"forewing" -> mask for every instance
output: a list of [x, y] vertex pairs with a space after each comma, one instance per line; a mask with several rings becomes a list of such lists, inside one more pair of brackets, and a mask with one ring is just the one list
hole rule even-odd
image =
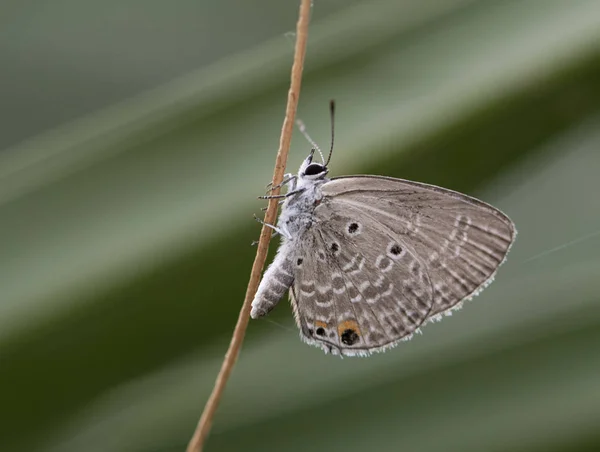
[[360, 218], [360, 212], [353, 207], [330, 206], [326, 209], [316, 209], [315, 214], [315, 225], [307, 232], [303, 250], [304, 258], [291, 292], [298, 323], [305, 341], [322, 346], [325, 350], [346, 355], [360, 355], [382, 350], [410, 336], [428, 317], [433, 306], [433, 289], [425, 268], [413, 251], [409, 250], [388, 230], [369, 218]]
[[456, 192], [438, 187], [399, 179], [369, 176], [352, 176], [333, 179], [322, 186], [324, 197], [321, 209], [343, 210], [350, 209], [362, 213], [362, 218], [379, 223], [387, 229], [415, 255], [425, 267], [433, 289], [433, 308], [429, 314], [430, 318], [436, 318], [443, 312], [460, 306], [462, 301], [475, 295], [492, 281], [497, 269], [505, 259], [517, 233], [513, 223], [505, 214], [491, 206], [478, 200]]

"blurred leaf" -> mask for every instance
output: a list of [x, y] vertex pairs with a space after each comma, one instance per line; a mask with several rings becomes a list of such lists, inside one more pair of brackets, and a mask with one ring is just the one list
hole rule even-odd
[[[527, 178], [511, 177], [513, 194], [493, 202], [509, 207], [521, 229], [519, 243], [496, 282], [455, 317], [424, 329], [424, 334], [394, 351], [366, 359], [334, 359], [302, 344], [294, 333], [282, 331], [266, 321], [252, 328], [269, 334], [245, 347], [217, 418], [211, 450], [235, 450], [242, 444], [250, 450], [305, 450], [308, 443], [327, 445], [330, 440], [345, 450], [363, 450], [362, 437], [378, 444], [378, 450], [398, 450], [392, 436], [410, 449], [427, 450], [456, 450], [540, 450], [594, 437], [600, 416], [595, 363], [600, 317], [598, 306], [600, 238], [537, 260], [525, 260], [536, 253], [535, 240], [522, 240], [537, 235], [547, 241], [562, 227], [559, 221], [551, 223], [556, 211], [544, 206], [556, 203], [573, 228], [600, 223], [600, 199], [584, 199], [579, 207], [588, 211], [588, 217], [572, 218], [567, 200], [579, 193], [597, 167], [599, 156], [593, 151], [600, 143], [600, 117], [557, 141], [564, 157], [542, 163], [538, 157], [527, 162], [538, 170]], [[79, 450], [85, 445], [98, 444], [97, 450], [168, 450], [181, 448], [212, 384], [225, 344], [219, 342], [170, 367], [112, 391], [71, 422], [56, 450]], [[103, 440], [126, 424], [127, 431]], [[289, 311], [283, 325], [292, 327]], [[352, 437], [343, 435], [352, 424]], [[583, 258], [588, 249], [595, 258]], [[537, 221], [548, 226], [538, 231]], [[577, 174], [582, 176], [578, 184], [573, 182]], [[433, 436], [423, 434], [428, 431], [440, 432]], [[539, 219], [527, 214], [536, 211]]]
[[[335, 174], [363, 171], [414, 178], [468, 191], [494, 183], [485, 197], [514, 217], [522, 235], [498, 282], [456, 319], [425, 330], [425, 336], [393, 352], [366, 360], [334, 360], [299, 343], [295, 332], [281, 332], [267, 322], [254, 324], [215, 426], [213, 450], [304, 450], [308, 448], [458, 450], [546, 449], [560, 441], [578, 443], [594, 437], [599, 417], [593, 354], [598, 346], [598, 264], [589, 242], [567, 259], [540, 259], [527, 266], [518, 261], [600, 228], [596, 180], [600, 83], [600, 17], [597, 1], [424, 2], [388, 0], [351, 4], [321, 21], [316, 6], [300, 113], [318, 142], [328, 135], [326, 100], [335, 96], [339, 105], [336, 151], [332, 167]], [[193, 427], [214, 378], [244, 292], [254, 249], [248, 245], [259, 232], [250, 215], [262, 205], [251, 201], [269, 179], [284, 106], [291, 49], [281, 37], [152, 91], [0, 153], [0, 239], [4, 249], [0, 269], [0, 400], [8, 411], [0, 435], [0, 450], [31, 450], [35, 446], [50, 450], [152, 450], [181, 449]], [[308, 146], [295, 144], [289, 167], [295, 168]], [[280, 307], [273, 317], [291, 324], [289, 310]], [[529, 179], [537, 178], [544, 190], [532, 189]], [[568, 163], [554, 164], [562, 154]]]

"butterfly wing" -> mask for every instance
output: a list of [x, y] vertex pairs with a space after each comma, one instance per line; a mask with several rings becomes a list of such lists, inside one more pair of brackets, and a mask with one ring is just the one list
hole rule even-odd
[[317, 208], [314, 225], [307, 232], [299, 247], [303, 262], [296, 270], [296, 277], [290, 292], [296, 319], [304, 341], [314, 345], [320, 345], [324, 350], [345, 355], [363, 355], [383, 350], [409, 337], [428, 317], [433, 307], [433, 288], [424, 266], [415, 254], [401, 243], [393, 232], [381, 227], [377, 222], [367, 217], [355, 222], [359, 212], [354, 208], [335, 203], [327, 208]]
[[339, 354], [341, 341], [337, 332], [337, 319], [348, 306], [338, 307], [334, 301], [335, 296], [331, 273], [329, 260], [318, 236], [310, 229], [298, 243], [294, 283], [290, 289], [290, 298], [296, 322], [300, 330], [300, 336], [303, 341], [313, 345], [321, 346], [327, 352]]
[[433, 306], [429, 315], [429, 319], [437, 319], [442, 313], [461, 306], [462, 301], [476, 295], [491, 282], [499, 266], [503, 263], [516, 235], [514, 224], [507, 216], [497, 209], [474, 198], [447, 189], [405, 180], [374, 176], [351, 176], [333, 179], [322, 186], [324, 198], [316, 212], [338, 211], [351, 212], [356, 220], [374, 222], [391, 235], [413, 256], [424, 266], [433, 291]]

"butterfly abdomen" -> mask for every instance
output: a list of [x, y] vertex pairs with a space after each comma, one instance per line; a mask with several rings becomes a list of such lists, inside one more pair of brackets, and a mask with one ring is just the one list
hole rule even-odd
[[252, 304], [251, 317], [256, 318], [263, 316], [270, 312], [287, 292], [293, 283], [294, 279], [293, 266], [286, 247], [282, 245], [278, 252], [277, 256], [264, 274]]

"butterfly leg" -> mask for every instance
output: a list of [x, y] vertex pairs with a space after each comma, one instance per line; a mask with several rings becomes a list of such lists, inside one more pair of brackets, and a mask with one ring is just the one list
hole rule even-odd
[[282, 182], [274, 186], [272, 182], [266, 186], [267, 192], [272, 192], [274, 189], [279, 188], [286, 184], [288, 184], [288, 191], [294, 190], [295, 188], [297, 176], [294, 174], [290, 173], [286, 173], [283, 178]]
[[286, 198], [295, 194], [300, 193], [306, 189], [302, 188], [303, 189], [293, 190], [284, 194], [275, 195], [271, 195], [259, 196], [258, 199], [279, 199]]
[[[262, 207], [261, 210], [262, 211], [264, 212], [268, 210], [268, 206], [264, 206], [266, 207]], [[281, 200], [277, 203], [280, 205], [284, 203], [285, 201], [286, 200]]]
[[[260, 241], [256, 240], [252, 242], [251, 241], [251, 246], [256, 246], [259, 242]], [[275, 237], [279, 235], [279, 234], [276, 230], [271, 237]]]
[[294, 280], [293, 267], [292, 261], [286, 247], [282, 246], [278, 252], [274, 260], [264, 274], [256, 294], [252, 303], [251, 317], [255, 319], [263, 316], [272, 310], [290, 288]]
[[265, 222], [261, 219], [255, 215], [254, 214], [254, 219], [261, 224], [266, 226], [274, 230], [276, 234], [279, 234], [289, 239], [291, 239], [292, 238], [290, 234], [287, 230], [288, 229], [283, 229], [271, 224]]

